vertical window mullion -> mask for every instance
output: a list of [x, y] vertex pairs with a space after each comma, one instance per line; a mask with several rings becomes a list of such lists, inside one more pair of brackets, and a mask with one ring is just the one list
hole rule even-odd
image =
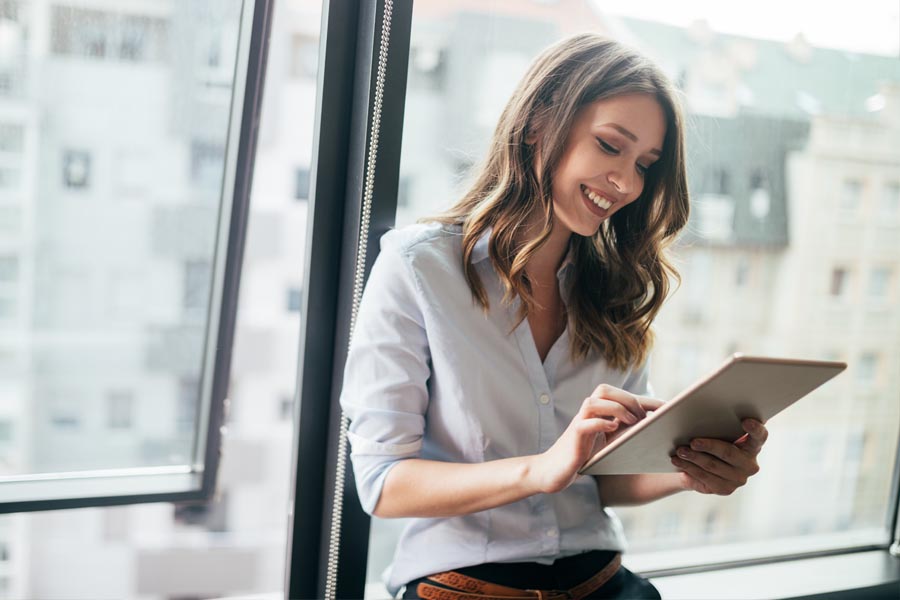
[[[336, 569], [336, 585], [328, 586], [327, 597], [363, 597], [370, 520], [360, 508], [346, 454], [344, 470], [338, 474], [342, 416], [338, 400], [350, 335], [350, 324], [358, 275], [364, 281], [376, 257], [379, 237], [393, 225], [395, 215], [411, 21], [412, 1], [379, 0], [376, 4], [336, 0], [324, 4], [318, 90], [315, 153], [311, 175], [307, 246], [301, 319], [303, 326], [299, 363], [300, 418], [294, 443], [295, 487], [291, 533], [288, 552], [287, 597], [325, 597], [329, 569]], [[374, 102], [377, 91], [381, 89], [377, 147], [372, 142]], [[366, 190], [366, 169], [373, 149], [378, 156]], [[363, 201], [369, 196], [371, 203], [367, 221], [363, 221]], [[377, 86], [380, 52], [383, 63], [383, 87]], [[358, 267], [358, 253], [368, 248], [364, 259]], [[382, 48], [382, 35], [387, 34], [388, 47]], [[332, 535], [340, 543], [329, 545]], [[355, 30], [346, 24], [357, 23]]]

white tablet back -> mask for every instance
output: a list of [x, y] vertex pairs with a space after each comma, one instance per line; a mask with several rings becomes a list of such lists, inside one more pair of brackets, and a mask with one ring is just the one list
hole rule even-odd
[[670, 460], [677, 446], [688, 445], [693, 438], [702, 437], [735, 441], [745, 434], [740, 422], [745, 418], [753, 418], [765, 422], [845, 369], [846, 363], [746, 356], [736, 353], [714, 372], [686, 390], [642, 421], [620, 435], [588, 461], [580, 472], [588, 474], [623, 474], [677, 472]]

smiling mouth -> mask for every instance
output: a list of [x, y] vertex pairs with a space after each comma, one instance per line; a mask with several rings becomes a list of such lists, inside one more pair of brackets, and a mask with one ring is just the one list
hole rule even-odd
[[604, 210], [608, 210], [614, 203], [599, 195], [588, 188], [582, 184], [581, 189], [585, 196], [586, 196], [597, 206]]

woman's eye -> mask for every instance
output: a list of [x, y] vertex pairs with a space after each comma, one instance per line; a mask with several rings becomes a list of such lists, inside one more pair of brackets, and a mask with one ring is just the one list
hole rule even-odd
[[616, 155], [619, 153], [619, 150], [606, 142], [600, 138], [596, 138], [599, 144], [603, 150], [611, 154]]
[[643, 176], [645, 176], [646, 175], [649, 169], [649, 167], [638, 164], [636, 164], [636, 168], [637, 172]]

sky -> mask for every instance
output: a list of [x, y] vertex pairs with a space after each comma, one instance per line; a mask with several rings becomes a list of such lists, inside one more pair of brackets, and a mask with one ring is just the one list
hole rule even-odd
[[788, 42], [801, 32], [811, 45], [823, 47], [894, 56], [900, 60], [900, 0], [854, 0], [850, 2], [830, 2], [810, 0], [756, 0], [737, 2], [733, 0], [592, 0], [598, 11], [685, 26], [698, 19], [705, 19], [713, 31]]

